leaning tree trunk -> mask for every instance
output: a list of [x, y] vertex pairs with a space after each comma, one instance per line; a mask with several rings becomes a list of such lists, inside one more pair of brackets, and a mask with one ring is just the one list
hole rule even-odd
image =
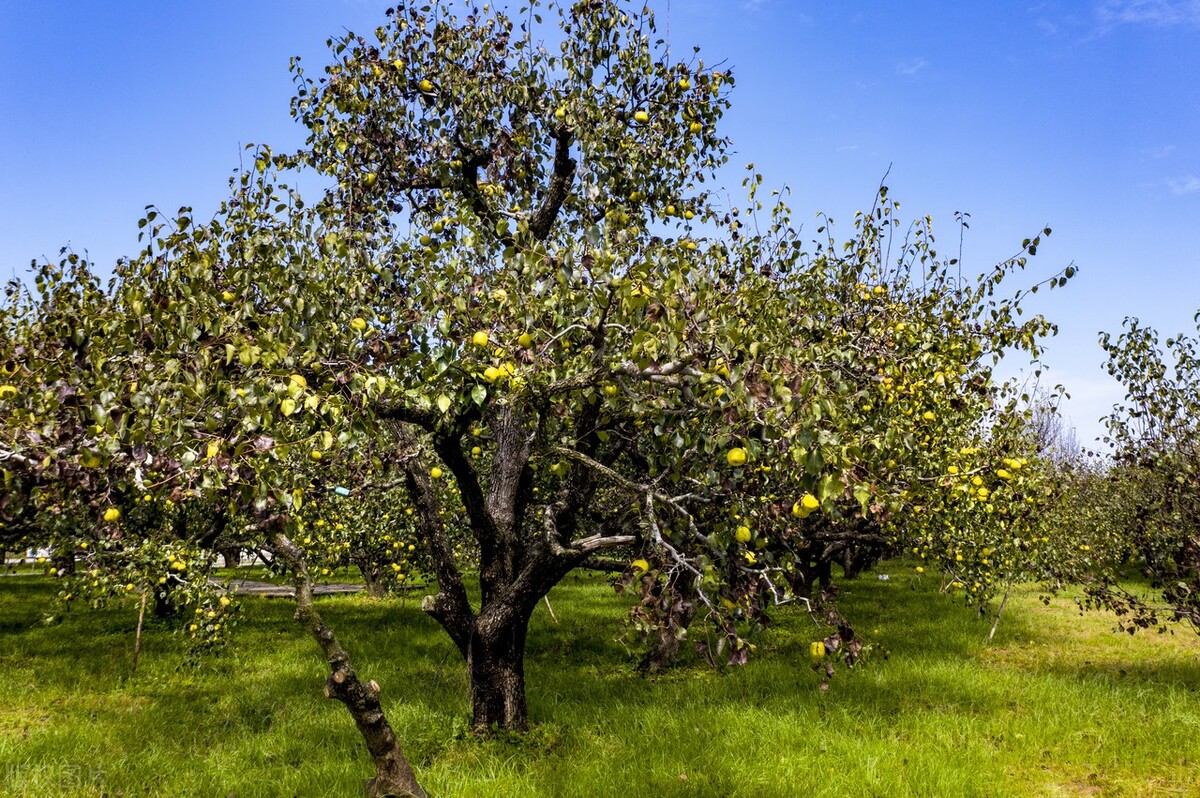
[[327, 698], [341, 701], [350, 713], [371, 754], [375, 768], [375, 776], [366, 782], [367, 798], [428, 798], [419, 784], [398, 740], [383, 711], [379, 700], [380, 686], [373, 680], [363, 684], [332, 629], [324, 623], [313, 603], [313, 584], [300, 550], [283, 533], [277, 533], [273, 540], [275, 551], [285, 561], [292, 573], [296, 592], [296, 619], [320, 646], [331, 669], [324, 691]]

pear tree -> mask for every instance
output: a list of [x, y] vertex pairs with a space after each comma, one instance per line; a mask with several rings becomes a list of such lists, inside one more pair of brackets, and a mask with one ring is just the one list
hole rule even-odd
[[[1108, 356], [1107, 371], [1125, 387], [1126, 395], [1106, 419], [1113, 456], [1107, 462], [1076, 470], [1076, 501], [1066, 503], [1064, 520], [1077, 534], [1081, 544], [1064, 569], [1073, 579], [1084, 582], [1091, 603], [1117, 612], [1121, 628], [1130, 632], [1178, 621], [1200, 631], [1200, 518], [1195, 476], [1200, 465], [1195, 439], [1195, 421], [1200, 411], [1200, 360], [1197, 336], [1179, 333], [1160, 342], [1159, 332], [1130, 317], [1119, 335], [1101, 333], [1099, 342]], [[1149, 581], [1149, 590], [1130, 588], [1125, 581], [1133, 570]]]
[[[82, 555], [78, 590], [150, 592], [185, 609], [185, 632], [204, 644], [219, 644], [240, 607], [206, 578], [217, 542], [264, 550], [295, 585], [297, 619], [329, 663], [326, 695], [346, 705], [375, 763], [369, 794], [423, 795], [372, 680], [361, 674], [312, 597], [323, 570], [354, 564], [383, 589], [419, 571], [430, 581], [423, 607], [454, 641], [468, 673], [471, 726], [479, 734], [528, 728], [524, 644], [533, 609], [572, 570], [603, 564], [639, 590], [638, 621], [653, 638], [681, 641], [694, 617], [717, 630], [713, 652], [739, 663], [753, 650], [746, 631], [777, 604], [803, 604], [833, 623], [816, 659], [854, 658], [862, 645], [828, 602], [831, 562], [849, 552], [917, 549], [982, 602], [1025, 546], [998, 557], [998, 541], [1022, 539], [1039, 472], [1020, 437], [1005, 434], [1016, 407], [992, 375], [993, 358], [1015, 348], [1035, 357], [1049, 321], [1020, 317], [1025, 291], [996, 296], [1036, 251], [1040, 236], [977, 280], [961, 281], [954, 261], [938, 257], [927, 219], [901, 232], [886, 189], [843, 243], [826, 220], [811, 243], [782, 200], [762, 198], [763, 177], [750, 173], [746, 207], [722, 207], [714, 190], [729, 144], [717, 131], [734, 81], [729, 69], [670, 53], [649, 10], [619, 0], [589, 0], [568, 5], [531, 3], [521, 16], [474, 4], [394, 8], [373, 35], [330, 39], [333, 61], [314, 79], [297, 60], [293, 114], [309, 135], [296, 153], [255, 147], [253, 166], [233, 178], [230, 197], [210, 221], [148, 209], [140, 254], [119, 264], [107, 288], [77, 256], [37, 267], [34, 287], [13, 286], [0, 312], [0, 463], [6, 485], [0, 507], [5, 542], [41, 539]], [[287, 184], [292, 174], [319, 177], [325, 191], [309, 200]]]

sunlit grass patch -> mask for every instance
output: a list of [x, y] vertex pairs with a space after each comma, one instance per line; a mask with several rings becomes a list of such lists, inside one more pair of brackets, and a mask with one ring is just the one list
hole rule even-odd
[[[350, 650], [361, 673], [381, 683], [385, 707], [431, 796], [814, 795], [944, 796], [1200, 795], [1200, 642], [1195, 635], [1114, 635], [1112, 617], [1080, 613], [1068, 595], [1043, 606], [1036, 587], [1015, 589], [994, 641], [987, 643], [990, 621], [937, 592], [938, 582], [898, 563], [885, 583], [871, 575], [844, 585], [843, 608], [877, 649], [865, 667], [839, 671], [824, 694], [806, 656], [809, 641], [821, 631], [800, 607], [779, 608], [747, 667], [715, 670], [690, 655], [678, 670], [643, 678], [622, 638], [626, 604], [600, 577], [571, 577], [549, 596], [557, 621], [540, 605], [530, 631], [527, 666], [532, 732], [483, 742], [466, 735], [467, 683], [460, 656], [443, 632], [421, 612], [415, 598], [378, 600], [359, 595], [324, 598], [320, 606]], [[55, 588], [48, 578], [23, 577], [0, 581], [0, 657], [8, 689], [0, 700], [0, 768], [8, 794], [31, 796], [359, 795], [370, 764], [346, 711], [320, 695], [326, 672], [316, 649], [293, 622], [287, 599], [243, 598], [247, 616], [228, 650], [195, 666], [184, 665], [185, 641], [162, 622], [150, 623], [138, 672], [130, 673], [136, 607], [70, 611], [54, 626], [40, 623]]]

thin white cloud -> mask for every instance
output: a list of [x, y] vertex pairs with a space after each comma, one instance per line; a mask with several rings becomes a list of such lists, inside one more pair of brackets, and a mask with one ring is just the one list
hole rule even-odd
[[1149, 25], [1159, 27], [1170, 27], [1179, 26], [1200, 27], [1200, 0], [1105, 0], [1097, 6], [1096, 15], [1102, 27], [1107, 29], [1119, 25]]
[[1040, 32], [1046, 36], [1056, 36], [1059, 30], [1059, 26], [1056, 23], [1044, 18], [1038, 18], [1035, 23]]
[[928, 64], [927, 60], [923, 58], [918, 58], [912, 60], [901, 62], [897, 65], [896, 69], [899, 74], [907, 76], [914, 76], [924, 69]]
[[1142, 150], [1142, 154], [1156, 160], [1160, 160], [1171, 156], [1177, 149], [1176, 145], [1172, 144], [1168, 144], [1159, 147]]
[[1177, 178], [1171, 178], [1166, 180], [1166, 184], [1173, 194], [1180, 196], [1188, 195], [1200, 192], [1200, 177], [1193, 175]]

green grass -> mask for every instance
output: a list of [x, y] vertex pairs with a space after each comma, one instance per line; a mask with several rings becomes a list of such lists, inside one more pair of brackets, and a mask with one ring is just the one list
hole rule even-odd
[[[1080, 614], [1067, 598], [1043, 608], [1033, 588], [1015, 594], [993, 644], [984, 644], [990, 623], [936, 592], [936, 581], [898, 565], [884, 584], [871, 575], [845, 585], [844, 611], [888, 652], [852, 673], [840, 671], [824, 695], [806, 657], [813, 624], [798, 608], [781, 610], [748, 667], [717, 672], [695, 663], [652, 680], [640, 677], [619, 638], [625, 604], [601, 579], [570, 578], [551, 595], [558, 625], [541, 608], [531, 630], [527, 668], [534, 731], [522, 738], [481, 742], [462, 735], [467, 711], [463, 667], [450, 642], [412, 600], [381, 602], [355, 596], [322, 599], [321, 607], [347, 644], [360, 672], [382, 684], [386, 709], [431, 796], [1078, 796], [1200, 796], [1200, 639], [1193, 634], [1125, 636], [1112, 633], [1110, 617]], [[370, 771], [369, 761], [345, 709], [321, 696], [325, 671], [314, 644], [300, 634], [286, 600], [246, 599], [246, 617], [230, 650], [196, 667], [182, 666], [182, 641], [160, 626], [150, 625], [138, 672], [129, 673], [136, 608], [72, 611], [56, 626], [40, 624], [55, 585], [43, 576], [0, 577], [0, 796], [356, 796]]]

